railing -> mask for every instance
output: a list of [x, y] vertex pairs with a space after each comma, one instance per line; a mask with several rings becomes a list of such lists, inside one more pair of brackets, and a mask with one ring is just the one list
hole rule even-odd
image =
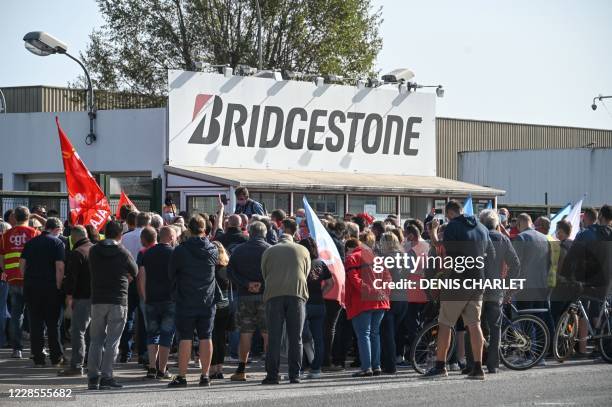
[[[0, 191], [0, 205], [3, 214], [8, 210], [20, 206], [25, 206], [30, 209], [37, 205], [41, 205], [45, 207], [47, 211], [54, 210], [58, 212], [60, 219], [65, 220], [68, 218], [69, 208], [67, 193], [22, 191]], [[137, 196], [129, 197], [140, 211], [149, 211], [151, 207], [151, 197]], [[109, 201], [112, 215], [116, 212], [119, 200], [119, 196], [111, 196]]]

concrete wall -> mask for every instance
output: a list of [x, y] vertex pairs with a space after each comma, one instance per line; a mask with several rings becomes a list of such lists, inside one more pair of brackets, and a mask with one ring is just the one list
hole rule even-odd
[[[139, 109], [99, 111], [96, 126], [97, 141], [89, 146], [85, 144], [85, 138], [89, 131], [89, 120], [86, 112], [36, 113], [18, 113], [0, 114], [0, 172], [3, 177], [3, 190], [24, 189], [24, 178], [32, 178], [34, 175], [55, 174], [62, 177], [64, 171], [61, 157], [58, 134], [54, 117], [58, 116], [62, 127], [85, 164], [91, 172], [100, 172], [149, 173], [153, 178], [163, 174], [163, 165], [166, 160], [166, 135], [167, 128], [165, 107], [155, 109]], [[63, 190], [66, 183], [62, 183]]]
[[469, 152], [461, 153], [459, 157], [459, 179], [463, 181], [506, 190], [507, 194], [498, 199], [498, 204], [517, 205], [544, 205], [544, 192], [548, 192], [548, 205], [561, 206], [579, 199], [587, 193], [583, 206], [600, 206], [605, 203], [612, 204], [612, 149], [599, 149], [581, 148], [579, 149], [492, 151]]

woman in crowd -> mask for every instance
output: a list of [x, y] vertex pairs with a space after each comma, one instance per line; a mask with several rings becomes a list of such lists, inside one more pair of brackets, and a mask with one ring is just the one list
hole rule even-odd
[[300, 245], [304, 246], [309, 252], [311, 260], [311, 268], [307, 279], [307, 283], [309, 296], [306, 306], [306, 316], [304, 328], [304, 332], [310, 331], [314, 342], [314, 357], [310, 365], [310, 372], [307, 378], [321, 378], [321, 367], [325, 348], [324, 341], [324, 327], [326, 310], [323, 295], [332, 288], [333, 284], [332, 276], [330, 271], [323, 261], [319, 259], [319, 255], [317, 245], [313, 238], [309, 237], [300, 241]]
[[[346, 274], [346, 292], [345, 296], [347, 319], [352, 320], [352, 324], [356, 334], [361, 365], [361, 370], [353, 374], [354, 377], [364, 377], [381, 374], [380, 361], [380, 324], [384, 316], [384, 312], [390, 308], [388, 291], [374, 288], [376, 284], [382, 284], [391, 280], [388, 270], [380, 273], [373, 273], [373, 253], [369, 248], [365, 248], [357, 239], [348, 239], [345, 246], [346, 250], [345, 270]], [[375, 283], [376, 279], [383, 280]]]
[[215, 299], [216, 309], [212, 338], [213, 342], [213, 353], [211, 361], [211, 366], [209, 375], [210, 379], [223, 379], [223, 364], [225, 356], [226, 333], [233, 330], [233, 322], [234, 318], [229, 305], [229, 297], [231, 288], [227, 273], [227, 266], [229, 262], [229, 256], [223, 245], [217, 241], [211, 242], [217, 247], [219, 254], [217, 264], [215, 271], [216, 287]]

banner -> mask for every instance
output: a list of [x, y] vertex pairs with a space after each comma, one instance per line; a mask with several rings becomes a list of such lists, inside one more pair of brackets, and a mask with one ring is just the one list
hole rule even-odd
[[465, 217], [466, 216], [473, 216], [474, 214], [472, 199], [471, 193], [465, 201], [463, 207]]
[[569, 203], [557, 213], [556, 212], [555, 216], [551, 219], [550, 224], [549, 236], [555, 237], [557, 227], [557, 223], [570, 213], [572, 207], [570, 203]]
[[583, 200], [585, 198], [581, 199], [573, 206], [571, 211], [567, 217], [566, 220], [571, 223], [572, 227], [571, 234], [569, 239], [573, 240], [576, 236], [580, 229], [581, 211]]
[[133, 207], [135, 211], [137, 209], [136, 207], [126, 194], [125, 194], [123, 190], [122, 189], [119, 201], [117, 207], [115, 215], [116, 219], [120, 219], [120, 212], [121, 208], [125, 205], [129, 205]]
[[304, 196], [303, 199], [303, 204], [306, 214], [306, 218], [311, 237], [316, 241], [319, 253], [319, 257], [328, 267], [332, 275], [334, 282], [332, 289], [324, 295], [324, 298], [337, 301], [344, 307], [345, 283], [345, 272], [343, 263], [336, 246], [328, 232], [322, 224]]
[[58, 117], [55, 117], [59, 135], [62, 156], [66, 179], [67, 192], [69, 197], [70, 215], [71, 224], [76, 225], [92, 225], [98, 232], [103, 228], [111, 214], [110, 206], [103, 192], [89, 171], [80, 158], [66, 135], [60, 125]]

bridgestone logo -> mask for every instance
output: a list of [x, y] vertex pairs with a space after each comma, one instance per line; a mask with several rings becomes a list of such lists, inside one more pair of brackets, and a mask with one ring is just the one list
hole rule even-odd
[[[325, 149], [331, 152], [345, 151], [352, 154], [358, 147], [368, 154], [386, 154], [416, 156], [419, 150], [411, 147], [411, 139], [419, 139], [419, 133], [413, 130], [414, 125], [422, 123], [422, 117], [411, 117], [405, 118], [395, 115], [387, 115], [383, 118], [380, 114], [372, 113], [350, 112], [346, 113], [340, 110], [329, 110], [315, 109], [310, 112], [299, 106], [286, 111], [280, 107], [270, 105], [264, 106], [254, 105], [249, 108], [241, 104], [229, 103], [225, 109], [221, 97], [215, 95], [207, 126], [207, 114], [203, 115], [188, 142], [192, 144], [215, 144], [221, 137], [221, 145], [229, 146], [231, 142], [240, 147], [257, 148], [274, 148], [283, 143], [286, 148], [292, 150], [301, 150], [320, 151]], [[194, 112], [194, 118], [202, 107], [202, 100], [207, 100], [213, 95], [198, 95]], [[232, 141], [232, 129], [235, 140]]]

